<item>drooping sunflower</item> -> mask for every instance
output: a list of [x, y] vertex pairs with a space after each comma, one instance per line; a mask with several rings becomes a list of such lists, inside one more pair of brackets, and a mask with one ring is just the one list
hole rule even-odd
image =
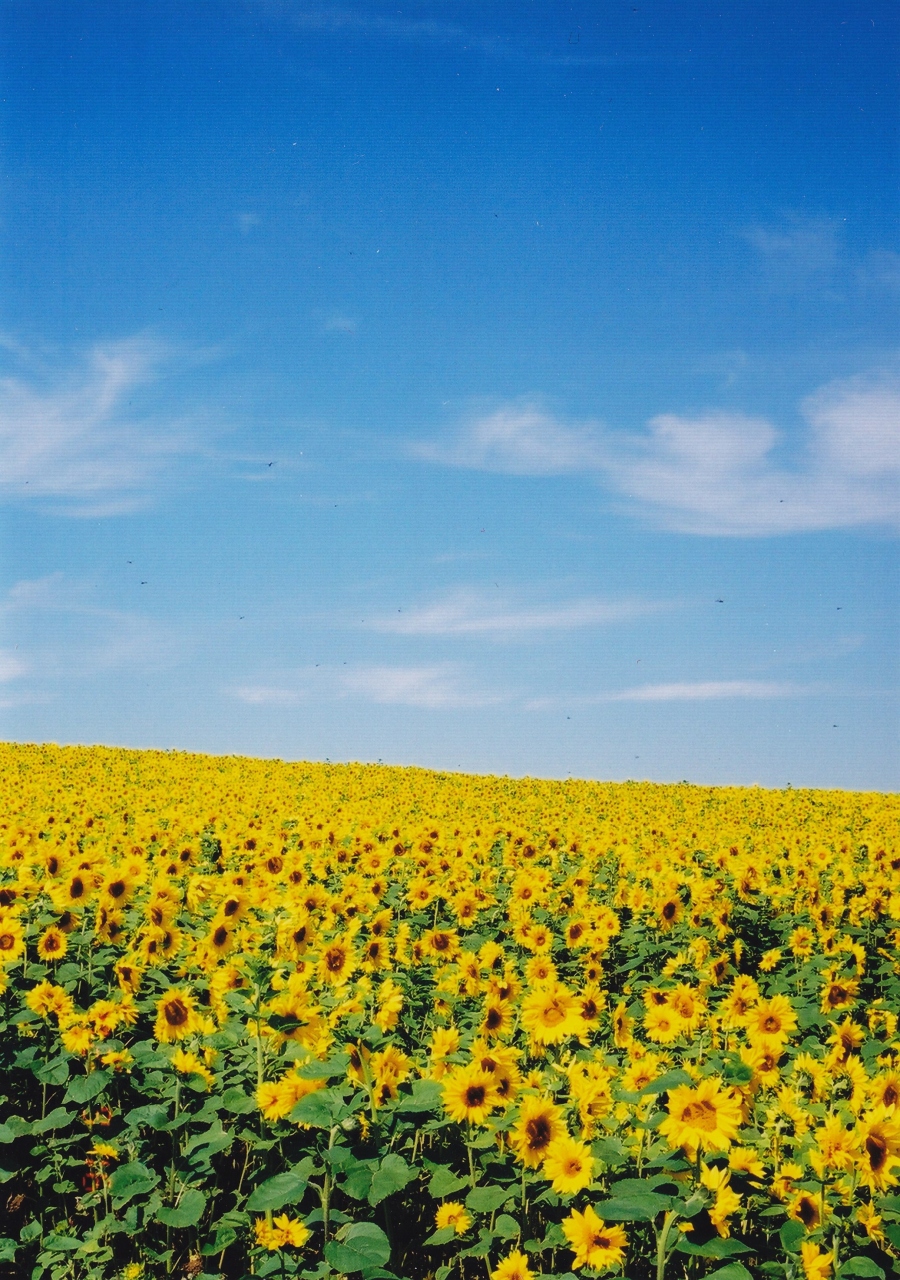
[[700, 1081], [696, 1087], [678, 1086], [669, 1094], [668, 1115], [659, 1127], [659, 1132], [666, 1137], [673, 1150], [683, 1146], [690, 1150], [721, 1151], [729, 1148], [737, 1135], [741, 1120], [741, 1102], [735, 1091], [723, 1087], [721, 1081], [713, 1076]]
[[628, 1240], [625, 1231], [618, 1225], [607, 1225], [589, 1204], [583, 1212], [573, 1211], [561, 1224], [566, 1237], [574, 1253], [573, 1267], [578, 1268], [586, 1266], [599, 1270], [605, 1270], [620, 1266]]
[[500, 1104], [500, 1100], [494, 1076], [476, 1064], [470, 1064], [457, 1068], [446, 1075], [442, 1081], [444, 1107], [450, 1118], [460, 1123], [483, 1124], [491, 1110]]

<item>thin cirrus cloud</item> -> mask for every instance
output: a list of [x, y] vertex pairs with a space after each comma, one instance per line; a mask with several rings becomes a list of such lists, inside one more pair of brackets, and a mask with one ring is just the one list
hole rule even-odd
[[469, 635], [508, 640], [529, 633], [568, 631], [577, 628], [601, 626], [625, 621], [657, 611], [666, 606], [634, 600], [612, 602], [589, 598], [538, 607], [518, 607], [496, 602], [474, 592], [457, 592], [446, 599], [396, 614], [377, 617], [365, 625], [377, 631], [403, 635]]
[[4, 344], [25, 366], [31, 366], [32, 377], [7, 376], [0, 379], [0, 498], [36, 502], [58, 514], [86, 517], [118, 515], [141, 508], [177, 458], [203, 451], [197, 426], [183, 418], [172, 420], [134, 406], [172, 369], [176, 354], [173, 348], [149, 336], [95, 344], [71, 367], [49, 372], [35, 368], [29, 355]]
[[109, 608], [95, 602], [91, 588], [55, 573], [37, 579], [23, 580], [13, 585], [0, 603], [0, 623], [7, 646], [0, 653], [0, 678], [6, 682], [27, 682], [32, 695], [48, 682], [67, 682], [122, 671], [154, 672], [164, 670], [178, 662], [183, 655], [184, 640], [175, 629], [135, 611]]
[[792, 440], [794, 459], [789, 466], [777, 458], [786, 436], [766, 419], [722, 411], [688, 416], [664, 413], [651, 419], [644, 434], [614, 432], [596, 423], [571, 425], [560, 421], [534, 404], [518, 402], [468, 422], [449, 442], [414, 442], [411, 455], [427, 462], [521, 476], [587, 475], [623, 497], [628, 505], [669, 530], [709, 536], [763, 536], [855, 527], [900, 525], [900, 379], [890, 374], [835, 381], [805, 399], [799, 407], [804, 424], [799, 441]]
[[735, 680], [673, 682], [643, 685], [569, 699], [543, 698], [530, 700], [525, 706], [530, 710], [543, 710], [558, 707], [564, 702], [568, 705], [592, 706], [610, 703], [659, 703], [702, 702], [726, 700], [768, 700], [801, 697], [817, 691], [809, 687], [787, 682], [780, 682], [743, 679]]
[[472, 687], [456, 663], [441, 663], [429, 665], [360, 665], [346, 668], [328, 667], [308, 668], [276, 683], [250, 684], [231, 689], [231, 695], [247, 706], [291, 708], [316, 698], [344, 698], [378, 704], [434, 709], [470, 708], [497, 704], [503, 698]]

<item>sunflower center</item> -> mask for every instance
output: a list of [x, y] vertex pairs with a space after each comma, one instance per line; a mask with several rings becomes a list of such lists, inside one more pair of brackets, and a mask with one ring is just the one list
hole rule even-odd
[[502, 1015], [499, 1009], [492, 1007], [488, 1011], [485, 1021], [485, 1025], [488, 1030], [495, 1030], [500, 1027], [502, 1020]]
[[870, 1167], [873, 1172], [878, 1172], [885, 1166], [887, 1155], [887, 1143], [880, 1135], [870, 1134], [865, 1141], [865, 1147]]
[[0, 934], [0, 951], [12, 950], [15, 948], [16, 940], [14, 935], [10, 933]]
[[540, 1150], [549, 1144], [551, 1137], [551, 1128], [548, 1119], [542, 1116], [528, 1121], [526, 1125], [526, 1133], [530, 1150], [535, 1151]]
[[341, 971], [345, 962], [345, 957], [343, 951], [337, 948], [332, 948], [326, 954], [326, 966], [330, 972], [337, 973]]
[[216, 947], [220, 947], [224, 945], [229, 936], [228, 931], [224, 926], [219, 926], [214, 933], [213, 938], [213, 942]]
[[126, 887], [124, 880], [119, 879], [110, 884], [108, 888], [109, 896], [114, 899], [118, 899], [125, 893]]
[[178, 1027], [184, 1025], [188, 1019], [188, 1011], [184, 1003], [181, 999], [176, 998], [167, 1002], [164, 1007], [164, 1015], [168, 1024], [173, 1027]]
[[466, 1105], [471, 1108], [476, 1108], [483, 1105], [485, 1097], [485, 1087], [482, 1085], [473, 1085], [468, 1086], [466, 1090], [465, 1097]]
[[713, 1132], [717, 1126], [717, 1114], [715, 1106], [706, 1100], [698, 1100], [687, 1104], [683, 1110], [681, 1117], [682, 1123], [706, 1132]]

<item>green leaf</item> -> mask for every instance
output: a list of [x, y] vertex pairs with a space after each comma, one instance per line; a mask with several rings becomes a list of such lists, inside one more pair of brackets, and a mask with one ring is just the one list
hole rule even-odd
[[39, 1134], [61, 1128], [67, 1127], [73, 1118], [73, 1113], [62, 1107], [57, 1107], [42, 1119], [34, 1122], [30, 1127], [32, 1133]]
[[341, 1190], [354, 1199], [361, 1200], [368, 1196], [372, 1183], [373, 1176], [377, 1165], [377, 1161], [357, 1161], [354, 1167], [348, 1171], [341, 1184]]
[[79, 1104], [83, 1104], [99, 1096], [105, 1089], [111, 1077], [111, 1073], [103, 1070], [96, 1070], [84, 1075], [75, 1076], [71, 1079], [65, 1094], [65, 1099]]
[[60, 1235], [52, 1232], [47, 1234], [41, 1242], [44, 1249], [52, 1251], [66, 1251], [73, 1252], [78, 1250], [82, 1244], [81, 1240], [75, 1237]]
[[839, 1276], [855, 1276], [871, 1278], [875, 1280], [884, 1280], [885, 1274], [884, 1270], [868, 1257], [863, 1255], [859, 1255], [850, 1258], [840, 1264]]
[[158, 1175], [139, 1161], [134, 1161], [115, 1170], [110, 1179], [109, 1190], [119, 1207], [135, 1196], [145, 1194], [154, 1189], [159, 1181]]
[[372, 1179], [371, 1188], [368, 1195], [368, 1201], [373, 1207], [395, 1192], [401, 1190], [416, 1177], [416, 1173], [401, 1156], [390, 1152], [383, 1159]]
[[423, 1243], [427, 1246], [439, 1246], [449, 1242], [455, 1237], [456, 1233], [454, 1226], [449, 1226], [435, 1230]]
[[0, 1262], [10, 1262], [14, 1261], [18, 1243], [13, 1239], [9, 1237], [2, 1237], [0, 1240]]
[[300, 1077], [308, 1079], [327, 1079], [339, 1076], [344, 1076], [350, 1063], [350, 1056], [345, 1053], [340, 1053], [323, 1062], [317, 1061], [309, 1062], [299, 1069], [297, 1073]]
[[250, 1211], [267, 1211], [280, 1209], [286, 1205], [295, 1203], [301, 1199], [306, 1189], [307, 1180], [292, 1172], [273, 1176], [258, 1186], [249, 1197], [246, 1208]]
[[594, 1205], [595, 1211], [604, 1221], [653, 1221], [659, 1214], [673, 1207], [673, 1198], [651, 1192], [644, 1192], [617, 1197]]
[[724, 1239], [716, 1237], [703, 1244], [695, 1244], [683, 1236], [676, 1244], [676, 1251], [694, 1256], [718, 1259], [733, 1257], [740, 1254], [754, 1252], [751, 1248], [739, 1241], [729, 1238]]
[[158, 1104], [150, 1104], [137, 1107], [130, 1111], [125, 1118], [127, 1124], [135, 1129], [141, 1125], [145, 1125], [157, 1131], [162, 1129], [168, 1121], [169, 1117], [168, 1109]]
[[197, 1224], [205, 1211], [207, 1200], [206, 1194], [197, 1189], [191, 1188], [186, 1191], [176, 1206], [169, 1208], [160, 1208], [156, 1215], [158, 1221], [167, 1226], [178, 1229], [188, 1228]]
[[390, 1257], [390, 1245], [384, 1232], [375, 1223], [354, 1223], [339, 1232], [340, 1239], [328, 1243], [325, 1247], [325, 1257], [333, 1269], [339, 1272], [351, 1273], [385, 1265]]
[[518, 1222], [510, 1214], [499, 1214], [494, 1224], [494, 1231], [504, 1240], [509, 1240], [518, 1236], [520, 1230]]
[[884, 1224], [883, 1229], [886, 1236], [894, 1247], [900, 1249], [900, 1223], [891, 1223], [889, 1224]]
[[255, 1099], [247, 1094], [239, 1086], [233, 1086], [226, 1090], [222, 1096], [222, 1104], [225, 1110], [232, 1114], [248, 1114], [258, 1109]]
[[404, 1097], [398, 1104], [396, 1108], [397, 1112], [405, 1112], [440, 1111], [442, 1103], [443, 1091], [439, 1082], [432, 1080], [417, 1080], [413, 1082], [411, 1096]]
[[474, 1212], [489, 1213], [496, 1211], [515, 1193], [508, 1187], [476, 1187], [469, 1192], [465, 1201], [466, 1206]]
[[691, 1077], [681, 1069], [675, 1069], [665, 1073], [657, 1079], [649, 1083], [639, 1091], [639, 1096], [653, 1095], [668, 1091], [682, 1085], [690, 1085], [694, 1083]]
[[289, 1118], [293, 1123], [304, 1124], [308, 1126], [327, 1129], [331, 1127], [334, 1119], [334, 1111], [335, 1097], [331, 1090], [324, 1090], [314, 1092], [301, 1099], [294, 1107], [291, 1112]]
[[436, 1198], [443, 1198], [452, 1194], [467, 1184], [468, 1179], [455, 1174], [449, 1166], [440, 1166], [433, 1172], [428, 1185], [429, 1194]]
[[799, 1251], [800, 1244], [805, 1235], [805, 1229], [799, 1221], [787, 1220], [780, 1229], [779, 1236], [783, 1248], [790, 1253], [795, 1253]]
[[706, 1280], [753, 1280], [750, 1271], [739, 1262], [732, 1262], [723, 1267], [718, 1269], [709, 1276]]

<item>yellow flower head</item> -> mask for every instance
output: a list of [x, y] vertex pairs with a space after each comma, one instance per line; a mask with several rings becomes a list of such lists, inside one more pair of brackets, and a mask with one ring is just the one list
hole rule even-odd
[[626, 1232], [619, 1225], [606, 1225], [589, 1204], [583, 1212], [573, 1211], [562, 1223], [562, 1228], [574, 1253], [573, 1267], [578, 1268], [586, 1266], [599, 1270], [612, 1269], [622, 1263], [627, 1242]]

